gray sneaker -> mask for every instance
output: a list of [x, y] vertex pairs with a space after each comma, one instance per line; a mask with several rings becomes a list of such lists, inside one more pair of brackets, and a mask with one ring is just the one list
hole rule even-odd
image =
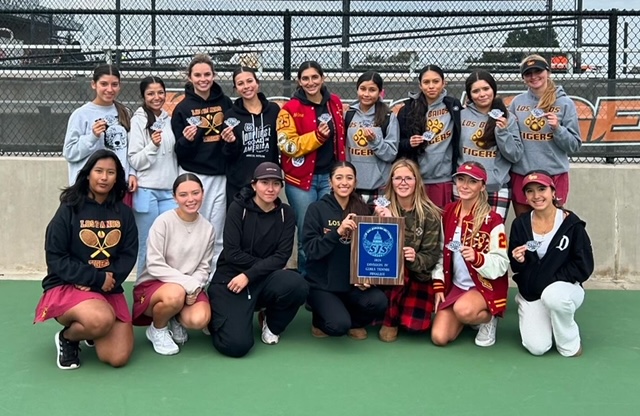
[[475, 345], [482, 347], [489, 347], [495, 344], [496, 338], [496, 334], [498, 319], [496, 316], [492, 316], [491, 320], [487, 323], [481, 324], [477, 335], [475, 339]]
[[171, 318], [168, 324], [170, 332], [172, 333], [172, 337], [174, 341], [178, 344], [184, 345], [188, 340], [188, 334], [186, 328], [182, 326], [175, 316]]
[[147, 339], [151, 342], [155, 351], [156, 352], [161, 355], [174, 355], [178, 353], [179, 349], [178, 345], [174, 342], [172, 338], [171, 333], [167, 327], [160, 329], [155, 328], [153, 324], [148, 327], [146, 331], [146, 335]]

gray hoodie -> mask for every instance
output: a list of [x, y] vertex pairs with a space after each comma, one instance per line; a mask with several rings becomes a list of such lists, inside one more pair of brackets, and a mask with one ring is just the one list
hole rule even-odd
[[453, 139], [454, 121], [443, 101], [444, 97], [447, 96], [447, 92], [444, 88], [439, 97], [429, 106], [426, 116], [426, 123], [425, 130], [431, 130], [435, 135], [432, 140], [427, 143], [425, 151], [418, 155], [418, 160], [422, 177], [425, 184], [434, 184], [447, 182], [451, 182], [453, 150], [452, 145]]
[[[347, 160], [355, 165], [357, 172], [357, 188], [365, 190], [376, 190], [385, 185], [389, 177], [391, 166], [397, 155], [399, 135], [399, 127], [396, 115], [392, 112], [389, 117], [389, 124], [386, 131], [386, 136], [384, 136], [381, 126], [372, 126], [376, 109], [373, 105], [365, 114], [360, 110], [360, 106], [358, 102], [349, 107], [356, 111], [347, 129]], [[369, 125], [375, 134], [374, 141], [358, 140], [360, 136], [359, 132], [363, 125]]]
[[479, 111], [474, 103], [470, 103], [461, 112], [461, 123], [460, 156], [458, 160], [458, 165], [470, 161], [480, 162], [485, 168], [488, 175], [487, 192], [497, 192], [509, 182], [509, 174], [512, 164], [518, 162], [522, 157], [524, 148], [519, 133], [516, 117], [512, 114], [507, 114], [507, 126], [503, 129], [496, 126], [495, 131], [496, 145], [488, 149], [484, 149], [476, 145], [474, 138], [478, 138], [482, 136], [487, 121], [489, 116]]
[[[524, 175], [533, 169], [542, 169], [553, 175], [569, 172], [569, 161], [568, 154], [576, 152], [580, 149], [581, 139], [576, 108], [573, 102], [564, 91], [562, 87], [557, 87], [556, 92], [557, 98], [551, 109], [558, 114], [559, 125], [554, 132], [546, 122], [546, 118], [537, 119], [531, 114], [531, 110], [537, 107], [539, 100], [530, 90], [515, 97], [509, 107], [509, 111], [516, 116], [524, 149], [524, 154], [520, 161], [513, 164], [512, 171], [520, 175]], [[540, 125], [541, 120], [544, 124]]]

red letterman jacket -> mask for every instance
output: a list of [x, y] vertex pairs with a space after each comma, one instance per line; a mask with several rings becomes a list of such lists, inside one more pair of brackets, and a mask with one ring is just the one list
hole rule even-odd
[[[284, 172], [286, 183], [305, 190], [310, 190], [316, 161], [317, 149], [327, 141], [317, 133], [317, 123], [315, 109], [294, 98], [286, 103], [280, 111], [277, 122], [278, 144], [282, 157], [282, 168]], [[337, 95], [331, 94], [327, 106], [335, 125], [334, 146], [335, 157], [337, 161], [345, 161], [345, 131], [342, 102]]]
[[[476, 288], [483, 296], [492, 315], [501, 316], [506, 308], [508, 287], [508, 277], [507, 272], [509, 264], [507, 252], [507, 239], [502, 218], [492, 210], [483, 223], [479, 231], [472, 241], [473, 218], [471, 214], [463, 218], [461, 226], [462, 245], [473, 247], [476, 251], [476, 260], [473, 264], [466, 262], [467, 268]], [[440, 260], [433, 273], [433, 286], [435, 292], [449, 293], [453, 285], [453, 253], [445, 247], [445, 242], [450, 242], [453, 238], [457, 226], [461, 205], [460, 201], [447, 204], [444, 210], [442, 218], [442, 238], [441, 242], [442, 252]]]

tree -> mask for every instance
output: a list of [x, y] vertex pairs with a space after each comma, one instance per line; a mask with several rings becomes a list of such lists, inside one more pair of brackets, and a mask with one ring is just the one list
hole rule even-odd
[[[541, 28], [519, 29], [509, 32], [505, 41], [502, 46], [506, 48], [543, 47], [559, 47], [559, 43], [557, 39], [557, 35], [554, 29], [546, 26]], [[497, 71], [509, 69], [510, 65], [503, 64], [514, 64], [515, 68], [528, 53], [524, 52], [483, 52], [479, 59], [474, 56], [470, 56], [466, 58], [465, 62], [469, 64], [467, 69], [475, 69], [480, 68]]]

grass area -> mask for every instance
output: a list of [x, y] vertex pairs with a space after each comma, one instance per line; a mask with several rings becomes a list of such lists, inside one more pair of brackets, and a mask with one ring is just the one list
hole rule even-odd
[[430, 344], [428, 334], [412, 335], [401, 333], [397, 342], [388, 345], [379, 341], [373, 327], [367, 340], [355, 341], [348, 338], [315, 339], [310, 336], [310, 314], [302, 309], [277, 346], [262, 345], [256, 323], [256, 346], [247, 357], [240, 359], [223, 357], [215, 351], [205, 334], [195, 333], [177, 356], [165, 357], [155, 354], [144, 335], [144, 328], [136, 328], [136, 349], [129, 365], [121, 369], [112, 369], [98, 362], [93, 351], [85, 348], [81, 353], [82, 367], [74, 371], [61, 371], [56, 367], [53, 336], [60, 326], [53, 321], [33, 326], [33, 312], [41, 292], [39, 282], [0, 281], [0, 299], [4, 313], [0, 317], [3, 339], [0, 349], [0, 415], [45, 415], [50, 416], [101, 415], [185, 415], [189, 414], [238, 415], [535, 415], [637, 415], [640, 404], [640, 326], [637, 321], [640, 292], [620, 291], [589, 291], [577, 316], [583, 338], [584, 356], [574, 359], [563, 358], [554, 350], [542, 357], [532, 357], [520, 346], [515, 301], [511, 303], [498, 328], [498, 341], [494, 347], [483, 349], [473, 345], [474, 331], [465, 330], [458, 341], [443, 349]]

